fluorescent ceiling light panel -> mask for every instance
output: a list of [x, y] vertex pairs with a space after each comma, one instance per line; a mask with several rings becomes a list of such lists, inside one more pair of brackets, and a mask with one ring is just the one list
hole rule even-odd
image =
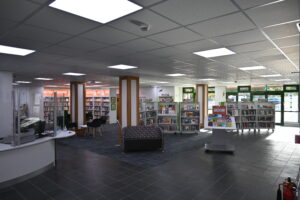
[[205, 79], [199, 79], [197, 80], [204, 81], [212, 81], [216, 79], [207, 78], [203, 78]]
[[204, 51], [194, 52], [194, 54], [204, 57], [209, 58], [222, 56], [235, 54], [236, 53], [226, 48], [219, 48], [217, 49], [213, 49]]
[[47, 85], [44, 87], [59, 87], [56, 85]]
[[106, 68], [118, 69], [125, 70], [129, 69], [138, 68], [136, 66], [132, 66], [120, 64], [119, 65], [109, 66]]
[[70, 86], [69, 82], [68, 84], [63, 84], [66, 86]]
[[32, 82], [28, 81], [16, 81], [16, 83], [23, 83], [28, 84]]
[[17, 83], [12, 83], [13, 86], [20, 85]]
[[34, 52], [36, 51], [34, 50], [24, 49], [20, 48], [7, 46], [4, 45], [0, 45], [0, 53], [6, 54], [17, 55], [21, 56], [25, 56]]
[[233, 84], [235, 82], [231, 82], [229, 81], [227, 82], [223, 82], [221, 83], [229, 84]]
[[97, 84], [103, 83], [100, 81], [95, 81], [96, 85]]
[[38, 77], [40, 78], [35, 78], [35, 80], [43, 80], [48, 81], [49, 80], [53, 80], [53, 78], [44, 78]]
[[266, 67], [262, 66], [253, 66], [249, 67], [242, 67], [238, 69], [245, 71], [255, 70], [259, 70], [266, 69]]
[[92, 20], [102, 23], [106, 23], [139, 10], [143, 8], [138, 5], [127, 0], [56, 0], [48, 6], [83, 17]]
[[105, 85], [88, 85], [90, 86], [85, 86], [88, 87], [103, 87]]
[[261, 75], [261, 77], [266, 77], [264, 78], [269, 77], [280, 77], [282, 75], [280, 74], [271, 74], [269, 75]]
[[168, 83], [170, 82], [160, 81], [155, 82], [158, 83], [162, 83], [160, 84]]
[[74, 76], [83, 76], [87, 74], [82, 73], [68, 72], [67, 73], [63, 73], [63, 75]]
[[279, 80], [274, 80], [279, 82], [282, 81], [291, 81], [291, 79], [277, 79]]
[[166, 76], [177, 77], [181, 76], [185, 76], [185, 74], [177, 73], [173, 73], [175, 74], [166, 74]]

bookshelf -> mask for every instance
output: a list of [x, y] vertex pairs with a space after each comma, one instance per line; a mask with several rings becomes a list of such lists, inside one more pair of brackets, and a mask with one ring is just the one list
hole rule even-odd
[[[45, 96], [44, 99], [44, 118], [47, 124], [48, 123], [53, 123], [54, 119], [54, 112], [55, 106], [54, 97], [52, 96]], [[62, 116], [64, 111], [68, 111], [69, 113], [69, 97], [59, 96], [57, 98], [58, 103], [57, 106], [57, 116]]]
[[142, 102], [144, 103], [140, 103], [140, 124], [143, 125], [149, 126], [150, 125], [156, 125], [157, 123], [157, 104], [154, 102]]
[[98, 96], [89, 97], [91, 96], [87, 97], [86, 98], [86, 113], [91, 112], [92, 112], [93, 116], [93, 119], [99, 118], [102, 116], [107, 116], [108, 118], [109, 114], [110, 98], [111, 97], [105, 96], [102, 97]]
[[177, 131], [177, 117], [178, 107], [178, 103], [169, 102], [171, 103], [169, 103], [162, 102], [158, 103], [158, 111], [157, 115], [158, 119], [158, 125], [162, 130], [165, 133], [176, 133]]
[[159, 96], [159, 102], [166, 103], [172, 103], [174, 101], [173, 96]]
[[180, 103], [180, 129], [181, 133], [198, 133], [200, 128], [199, 124], [200, 122], [200, 104], [196, 103]]
[[237, 131], [242, 130], [242, 132], [247, 129], [249, 130], [254, 129], [255, 133], [257, 129], [259, 133], [261, 129], [266, 129], [274, 131], [275, 127], [275, 106], [274, 102], [250, 102], [248, 103], [227, 103], [226, 105], [227, 109], [227, 113], [235, 118]]

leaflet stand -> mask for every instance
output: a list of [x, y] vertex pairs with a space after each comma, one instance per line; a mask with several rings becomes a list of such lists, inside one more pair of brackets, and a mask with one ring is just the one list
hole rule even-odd
[[231, 130], [236, 129], [236, 127], [234, 117], [230, 117], [232, 122], [231, 121], [232, 127], [218, 127], [208, 126], [208, 118], [205, 119], [205, 128], [208, 129], [212, 129], [212, 134], [211, 141], [206, 143], [205, 144], [205, 148], [204, 146], [206, 152], [212, 151], [213, 152], [223, 152], [234, 153], [235, 149], [235, 146], [232, 144], [230, 144], [230, 138], [226, 130]]

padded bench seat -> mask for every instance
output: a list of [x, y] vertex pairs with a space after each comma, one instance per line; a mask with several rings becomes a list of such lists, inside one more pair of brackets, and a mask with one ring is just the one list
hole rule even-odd
[[129, 126], [122, 129], [123, 137], [123, 149], [125, 152], [129, 151], [146, 150], [150, 150], [163, 149], [163, 134], [160, 128], [153, 126]]

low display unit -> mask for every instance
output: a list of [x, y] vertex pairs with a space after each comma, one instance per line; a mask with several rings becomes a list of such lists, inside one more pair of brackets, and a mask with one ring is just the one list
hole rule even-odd
[[200, 104], [196, 103], [180, 103], [180, 129], [181, 133], [198, 133], [200, 128]]
[[156, 125], [157, 123], [157, 103], [153, 102], [142, 102], [144, 103], [140, 103], [140, 124], [143, 125], [149, 126], [150, 125]]
[[158, 125], [162, 130], [165, 133], [177, 133], [178, 129], [177, 123], [178, 121], [177, 116], [178, 110], [178, 103], [171, 102], [169, 103], [164, 103], [160, 102], [159, 104], [158, 102], [158, 111], [157, 115]]

